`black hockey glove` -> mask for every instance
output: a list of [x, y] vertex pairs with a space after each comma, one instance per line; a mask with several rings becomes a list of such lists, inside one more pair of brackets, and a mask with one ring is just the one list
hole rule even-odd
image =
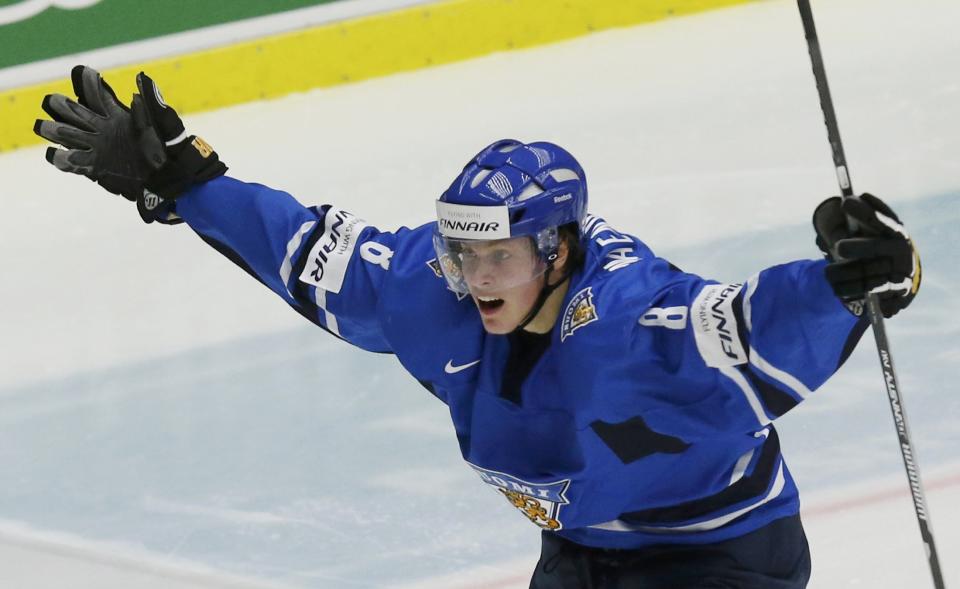
[[111, 193], [122, 195], [133, 202], [142, 192], [144, 178], [152, 171], [145, 161], [135, 155], [140, 151], [134, 147], [138, 144], [131, 112], [117, 98], [111, 87], [93, 69], [77, 66], [70, 73], [78, 103], [61, 94], [46, 95], [40, 107], [54, 120], [36, 120], [34, 132], [44, 138], [61, 145], [64, 149], [51, 147], [46, 150], [46, 160], [62, 171], [85, 175]]
[[111, 192], [136, 202], [144, 222], [178, 223], [179, 219], [173, 211], [173, 200], [190, 186], [222, 175], [227, 169], [210, 146], [195, 136], [187, 136], [178, 114], [165, 104], [154, 82], [142, 72], [136, 77], [139, 94], [135, 94], [131, 108], [123, 105], [97, 71], [85, 66], [76, 66], [71, 73], [74, 91], [78, 98], [77, 102], [58, 94], [45, 96], [41, 106], [54, 121], [37, 120], [34, 127], [35, 133], [66, 148], [47, 148], [46, 159], [60, 170], [87, 176]]
[[[911, 303], [920, 287], [922, 271], [919, 256], [903, 226], [894, 212], [877, 197], [865, 193], [860, 196], [843, 199], [834, 196], [820, 204], [814, 213], [813, 222], [817, 235], [816, 243], [830, 261], [825, 270], [827, 279], [836, 294], [858, 316], [862, 311], [862, 300], [868, 292], [876, 293], [884, 317], [891, 317]], [[847, 216], [856, 221], [857, 229], [853, 233], [848, 229]]]

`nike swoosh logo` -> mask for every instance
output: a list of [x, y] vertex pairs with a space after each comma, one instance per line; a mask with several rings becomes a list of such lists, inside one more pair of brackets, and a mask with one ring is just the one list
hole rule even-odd
[[479, 359], [472, 362], [458, 366], [453, 366], [452, 360], [448, 360], [447, 364], [445, 365], [444, 370], [447, 374], [454, 374], [460, 372], [477, 364], [482, 360]]

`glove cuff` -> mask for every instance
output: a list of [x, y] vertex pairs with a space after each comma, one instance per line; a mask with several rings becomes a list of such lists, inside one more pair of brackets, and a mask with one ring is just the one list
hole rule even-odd
[[225, 174], [228, 168], [220, 159], [215, 150], [201, 138], [192, 135], [183, 141], [167, 148], [167, 162], [154, 172], [146, 182], [147, 189], [164, 200], [173, 200], [193, 185], [205, 182]]
[[184, 222], [176, 213], [175, 200], [167, 200], [148, 190], [144, 189], [141, 194], [136, 200], [138, 212], [141, 218], [145, 223], [149, 224], [155, 221], [163, 224], [172, 225]]
[[837, 241], [846, 236], [847, 232], [846, 216], [842, 208], [842, 198], [834, 196], [825, 200], [815, 209], [812, 220], [817, 237], [816, 242], [817, 247], [831, 260], [835, 259], [833, 249]]

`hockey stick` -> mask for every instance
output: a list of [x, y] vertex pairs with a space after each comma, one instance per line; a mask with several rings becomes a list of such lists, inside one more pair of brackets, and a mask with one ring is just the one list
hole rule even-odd
[[[944, 583], [936, 550], [918, 466], [909, 431], [904, 407], [881, 312], [876, 294], [867, 294], [866, 309], [873, 328], [888, 398], [899, 438], [902, 457], [907, 474], [915, 510], [934, 583], [935, 589], [944, 589]], [[842, 197], [847, 198], [854, 196], [837, 123], [809, 0], [797, 0], [802, 19], [813, 71], [815, 78]], [[852, 230], [856, 226], [848, 219]]]

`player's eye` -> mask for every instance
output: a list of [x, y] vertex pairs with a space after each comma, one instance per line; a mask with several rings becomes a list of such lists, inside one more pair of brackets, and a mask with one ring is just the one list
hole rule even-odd
[[497, 250], [492, 253], [491, 258], [494, 263], [502, 263], [506, 261], [511, 258], [511, 253], [506, 250]]

